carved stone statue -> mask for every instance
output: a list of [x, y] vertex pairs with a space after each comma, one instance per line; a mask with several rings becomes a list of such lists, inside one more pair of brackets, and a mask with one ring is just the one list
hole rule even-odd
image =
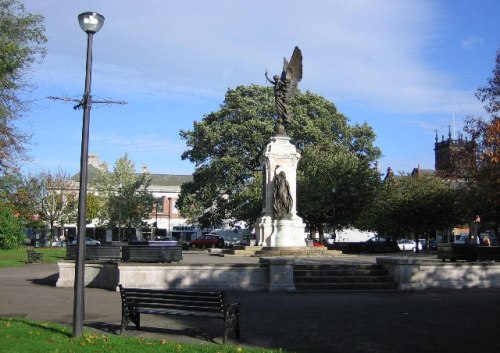
[[296, 90], [298, 84], [302, 78], [302, 55], [301, 50], [297, 47], [295, 47], [289, 63], [284, 57], [282, 76], [274, 75], [272, 80], [268, 78], [267, 70], [265, 74], [267, 80], [274, 85], [274, 92], [277, 118], [276, 119], [275, 130], [278, 135], [285, 135], [285, 126], [290, 122], [292, 117], [290, 112], [288, 110], [287, 103], [293, 96]]
[[[293, 203], [293, 199], [290, 190], [289, 184], [286, 178], [286, 175], [284, 171], [281, 171], [275, 175], [274, 182], [274, 193], [273, 208], [274, 214], [276, 218], [282, 218], [290, 213], [292, 209]], [[277, 166], [275, 173], [278, 169]]]

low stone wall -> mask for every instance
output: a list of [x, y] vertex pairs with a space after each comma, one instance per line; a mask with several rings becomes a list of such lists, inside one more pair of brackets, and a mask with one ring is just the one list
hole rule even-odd
[[[257, 291], [275, 290], [269, 280], [269, 264], [228, 264], [206, 265], [173, 265], [128, 263], [85, 263], [85, 286], [116, 290], [118, 283], [126, 287], [133, 287], [157, 289], [210, 290]], [[59, 265], [59, 277], [57, 287], [74, 287], [75, 263], [72, 261], [61, 261]], [[289, 277], [293, 283], [286, 286], [289, 290], [294, 290], [293, 275]]]
[[457, 289], [472, 288], [500, 288], [500, 264], [491, 262], [472, 262], [438, 263], [430, 262], [418, 259], [412, 259], [396, 257], [385, 257], [381, 258], [377, 258], [377, 263], [383, 265], [399, 284], [399, 289], [404, 290], [421, 290], [435, 288]]
[[192, 265], [166, 266], [135, 264], [128, 265], [124, 264], [119, 264], [120, 283], [125, 287], [134, 287], [159, 289], [186, 290], [190, 289], [195, 290], [228, 290], [263, 291], [267, 289], [268, 267], [256, 264], [247, 265], [229, 264], [205, 265]]
[[[261, 258], [260, 264], [193, 264], [189, 265], [173, 264], [117, 263], [96, 263], [86, 262], [85, 267], [85, 286], [115, 290], [119, 282], [126, 287], [135, 287], [156, 289], [203, 290], [258, 291], [295, 291], [295, 286], [293, 282], [293, 271], [295, 260], [291, 258]], [[500, 263], [488, 262], [468, 262], [442, 263], [412, 258], [394, 257], [379, 257], [377, 263], [383, 265], [394, 278], [400, 290], [418, 290], [442, 288], [454, 289], [473, 288], [500, 288]], [[74, 287], [75, 261], [60, 261], [59, 266], [59, 277], [57, 287]]]
[[[115, 290], [119, 282], [119, 275], [118, 264], [114, 262], [105, 263], [102, 262], [98, 263], [86, 263], [85, 266], [84, 283], [86, 287], [91, 287]], [[75, 269], [75, 261], [62, 261], [58, 263], [59, 271], [59, 277], [56, 286], [59, 287], [74, 287]]]

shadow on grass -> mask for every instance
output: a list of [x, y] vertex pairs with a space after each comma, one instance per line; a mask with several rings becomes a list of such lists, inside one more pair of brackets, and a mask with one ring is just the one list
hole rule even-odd
[[[221, 344], [221, 342], [215, 341], [213, 336], [206, 332], [202, 332], [193, 328], [175, 329], [161, 328], [157, 327], [143, 326], [141, 324], [141, 329], [138, 331], [134, 325], [129, 325], [124, 332], [123, 336], [127, 336], [128, 331], [132, 337], [141, 332], [162, 335], [160, 334], [175, 336], [185, 336], [190, 337], [201, 340], [211, 343], [216, 344]], [[86, 326], [103, 332], [109, 334], [120, 335], [120, 325], [103, 322], [93, 322], [85, 325]]]
[[63, 335], [67, 337], [71, 337], [71, 333], [66, 329], [63, 327], [52, 326], [54, 325], [52, 324], [40, 322], [35, 322], [30, 320], [19, 318], [0, 318], [0, 322], [13, 322], [33, 327], [34, 328], [45, 331]]

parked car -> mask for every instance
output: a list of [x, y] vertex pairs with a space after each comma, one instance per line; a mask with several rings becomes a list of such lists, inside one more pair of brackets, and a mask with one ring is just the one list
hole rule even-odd
[[377, 253], [392, 252], [396, 252], [400, 250], [397, 243], [393, 238], [387, 237], [375, 236], [366, 241], [362, 243], [361, 250], [364, 252]]
[[[90, 237], [85, 237], [85, 244], [88, 245], [101, 245], [101, 242]], [[77, 239], [73, 240], [71, 244], [74, 245], [78, 244], [77, 243]]]
[[460, 235], [460, 237], [453, 242], [456, 244], [464, 244], [468, 243], [469, 239], [468, 235]]
[[224, 246], [227, 247], [232, 247], [236, 245], [240, 245], [242, 242], [242, 236], [238, 234], [233, 234], [235, 235], [229, 235], [221, 236], [224, 240]]
[[422, 249], [422, 245], [419, 241], [417, 244], [414, 240], [406, 239], [402, 239], [398, 241], [398, 246], [401, 251], [411, 251], [416, 252], [417, 246], [418, 243], [418, 250], [421, 251]]
[[190, 246], [192, 249], [199, 248], [223, 248], [224, 246], [224, 239], [220, 236], [213, 234], [207, 234], [195, 239], [190, 242]]

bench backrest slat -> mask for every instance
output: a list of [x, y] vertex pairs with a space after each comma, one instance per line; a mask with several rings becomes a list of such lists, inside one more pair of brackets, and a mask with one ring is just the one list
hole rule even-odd
[[124, 304], [131, 307], [135, 307], [139, 309], [154, 309], [193, 312], [203, 312], [223, 315], [227, 305], [226, 299], [223, 291], [219, 292], [169, 291], [171, 290], [159, 290], [128, 288], [124, 288], [119, 285]]
[[219, 292], [185, 291], [164, 290], [154, 289], [131, 288], [124, 288], [118, 285], [125, 290], [127, 294], [161, 294], [163, 295], [170, 294], [182, 296], [182, 295], [187, 296], [200, 296], [198, 297], [204, 296], [208, 297], [219, 296], [220, 294]]

